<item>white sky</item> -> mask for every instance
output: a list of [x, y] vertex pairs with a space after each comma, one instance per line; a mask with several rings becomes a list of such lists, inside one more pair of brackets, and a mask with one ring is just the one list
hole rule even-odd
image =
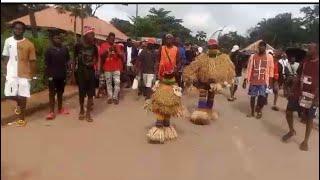
[[[193, 33], [199, 30], [205, 31], [209, 36], [217, 30], [225, 26], [224, 33], [231, 31], [238, 31], [241, 35], [246, 35], [247, 30], [251, 27], [255, 26], [258, 22], [264, 18], [268, 18], [273, 17], [278, 14], [288, 12], [292, 13], [294, 17], [301, 16], [300, 8], [307, 6], [313, 6], [309, 4], [149, 4], [138, 4], [138, 10], [139, 16], [145, 16], [151, 7], [159, 8], [163, 8], [166, 10], [173, 11], [168, 15], [174, 16], [179, 19], [183, 19], [183, 25], [193, 31]], [[119, 4], [105, 4], [104, 6], [97, 10], [96, 15], [101, 19], [109, 21], [115, 17], [129, 21], [129, 17], [135, 16], [136, 10], [136, 4], [130, 4], [126, 6]]]

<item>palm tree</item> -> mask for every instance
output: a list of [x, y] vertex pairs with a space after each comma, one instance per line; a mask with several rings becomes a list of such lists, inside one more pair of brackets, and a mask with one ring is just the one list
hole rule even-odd
[[23, 5], [27, 8], [29, 16], [31, 28], [32, 33], [33, 37], [37, 38], [36, 37], [38, 36], [37, 31], [37, 25], [35, 16], [35, 12], [43, 9], [47, 7], [47, 5], [43, 4], [25, 4]]
[[[59, 4], [61, 5], [57, 5], [56, 8], [59, 13], [66, 13], [68, 11], [72, 13], [69, 15], [74, 17], [74, 33], [75, 43], [77, 40], [77, 35], [76, 31], [77, 25], [77, 18], [79, 17], [84, 18], [85, 14], [86, 13], [82, 13], [82, 5], [80, 4]], [[82, 28], [83, 30], [83, 27]]]

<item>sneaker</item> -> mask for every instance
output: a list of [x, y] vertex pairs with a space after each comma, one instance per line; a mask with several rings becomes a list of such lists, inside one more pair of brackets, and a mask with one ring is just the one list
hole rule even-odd
[[51, 112], [46, 116], [46, 120], [53, 120], [55, 118], [55, 114], [52, 112]]
[[68, 109], [63, 108], [57, 112], [60, 114], [62, 114], [67, 115], [71, 113], [67, 110]]

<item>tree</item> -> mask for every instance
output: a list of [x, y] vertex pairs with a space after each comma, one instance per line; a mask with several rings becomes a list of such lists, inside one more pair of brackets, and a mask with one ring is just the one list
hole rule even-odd
[[25, 4], [26, 8], [27, 7], [30, 20], [30, 23], [33, 37], [37, 37], [37, 25], [35, 16], [35, 12], [43, 9], [47, 7], [47, 5], [43, 4]]
[[247, 37], [246, 37], [239, 35], [236, 31], [234, 32], [230, 32], [221, 36], [218, 38], [219, 44], [220, 47], [223, 52], [229, 53], [232, 48], [234, 45], [238, 45], [241, 49], [249, 44], [248, 41]]
[[116, 18], [114, 18], [109, 22], [122, 32], [129, 36], [133, 36], [134, 35], [133, 33], [134, 29], [134, 25], [129, 22], [129, 21]]
[[195, 36], [199, 42], [205, 42], [206, 38], [207, 38], [207, 34], [203, 31], [197, 31], [197, 34]]
[[[74, 31], [75, 41], [77, 40], [76, 35], [77, 35], [76, 31], [77, 23], [77, 19], [78, 17], [83, 18], [87, 16], [87, 13], [84, 13], [83, 9], [84, 9], [82, 5], [80, 4], [60, 4], [56, 6], [57, 11], [60, 13], [66, 13], [68, 11], [72, 13], [69, 15], [74, 17]], [[82, 28], [83, 30], [83, 27]]]

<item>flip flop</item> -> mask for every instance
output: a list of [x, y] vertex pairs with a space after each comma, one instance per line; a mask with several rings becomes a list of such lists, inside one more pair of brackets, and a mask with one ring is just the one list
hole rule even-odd
[[26, 120], [19, 120], [15, 122], [17, 127], [22, 127], [26, 126], [27, 122]]

